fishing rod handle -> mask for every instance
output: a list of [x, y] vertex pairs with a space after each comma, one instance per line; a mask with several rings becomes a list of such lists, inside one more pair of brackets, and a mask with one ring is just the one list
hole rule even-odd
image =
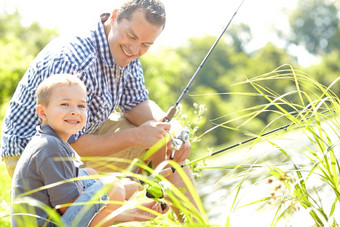
[[160, 175], [164, 177], [170, 176], [172, 174], [177, 170], [173, 167], [169, 167], [169, 168], [164, 169], [158, 173]]
[[178, 109], [174, 106], [171, 106], [166, 115], [162, 121], [165, 122], [170, 122], [174, 116], [177, 110]]

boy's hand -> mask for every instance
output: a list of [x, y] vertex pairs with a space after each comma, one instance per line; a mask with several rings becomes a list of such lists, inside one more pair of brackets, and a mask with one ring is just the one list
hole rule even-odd
[[136, 192], [141, 191], [145, 188], [141, 185], [142, 184], [135, 182], [137, 181], [132, 181], [132, 180], [128, 178], [125, 178], [121, 180], [121, 181], [125, 188], [125, 194], [126, 192], [125, 200], [129, 200]]

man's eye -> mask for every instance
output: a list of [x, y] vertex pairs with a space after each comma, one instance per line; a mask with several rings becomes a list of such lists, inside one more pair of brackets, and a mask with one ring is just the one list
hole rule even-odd
[[86, 105], [78, 105], [79, 108], [86, 108]]
[[137, 39], [133, 36], [129, 34], [127, 34], [127, 37], [130, 39], [134, 40]]
[[68, 106], [68, 104], [66, 103], [61, 103], [61, 106]]
[[144, 48], [148, 48], [152, 45], [150, 44], [146, 44], [143, 43], [140, 45]]

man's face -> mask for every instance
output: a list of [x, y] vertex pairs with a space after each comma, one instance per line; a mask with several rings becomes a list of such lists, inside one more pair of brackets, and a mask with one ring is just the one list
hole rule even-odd
[[137, 10], [133, 13], [131, 21], [124, 19], [118, 23], [116, 19], [112, 17], [110, 18], [112, 27], [108, 35], [108, 39], [111, 52], [115, 61], [115, 63], [122, 67], [126, 66], [133, 60], [145, 54], [156, 39], [160, 34], [163, 29], [163, 26], [152, 25], [145, 19], [142, 11]]

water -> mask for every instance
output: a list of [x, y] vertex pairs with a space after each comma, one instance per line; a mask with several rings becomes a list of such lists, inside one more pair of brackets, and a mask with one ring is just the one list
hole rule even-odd
[[[277, 203], [286, 198], [294, 198], [289, 201], [282, 204], [282, 208], [288, 209], [290, 205], [292, 209], [288, 217], [273, 226], [315, 226], [315, 221], [310, 215], [308, 210], [301, 206], [294, 197], [293, 190], [286, 187], [284, 179], [280, 180], [270, 176], [270, 168], [278, 167], [287, 174], [286, 177], [296, 180], [297, 176], [292, 164], [298, 165], [304, 178], [308, 177], [311, 169], [311, 161], [306, 157], [307, 151], [307, 147], [311, 148], [317, 152], [317, 146], [310, 141], [302, 131], [296, 131], [268, 139], [260, 143], [251, 148], [249, 146], [231, 150], [220, 155], [215, 158], [206, 159], [207, 166], [220, 167], [239, 165], [239, 169], [225, 169], [203, 170], [203, 175], [196, 180], [198, 186], [198, 191], [208, 215], [211, 224], [221, 225], [225, 225], [228, 215], [230, 219], [231, 226], [271, 226], [274, 217], [278, 207]], [[306, 185], [308, 189], [308, 193], [322, 205], [328, 216], [335, 198], [334, 193], [329, 186], [323, 182], [317, 174], [312, 174], [309, 178]], [[338, 132], [334, 133], [328, 125], [323, 126], [328, 134], [332, 139], [336, 156], [339, 157], [340, 151], [338, 143]], [[340, 210], [336, 207], [334, 214], [334, 218], [340, 223]], [[269, 141], [273, 142], [284, 150], [291, 159], [287, 158], [278, 148], [269, 143]], [[270, 200], [247, 206], [243, 206], [267, 197], [271, 199]], [[236, 186], [242, 182], [241, 189], [238, 191]], [[250, 169], [250, 165], [255, 165], [251, 168]]]

